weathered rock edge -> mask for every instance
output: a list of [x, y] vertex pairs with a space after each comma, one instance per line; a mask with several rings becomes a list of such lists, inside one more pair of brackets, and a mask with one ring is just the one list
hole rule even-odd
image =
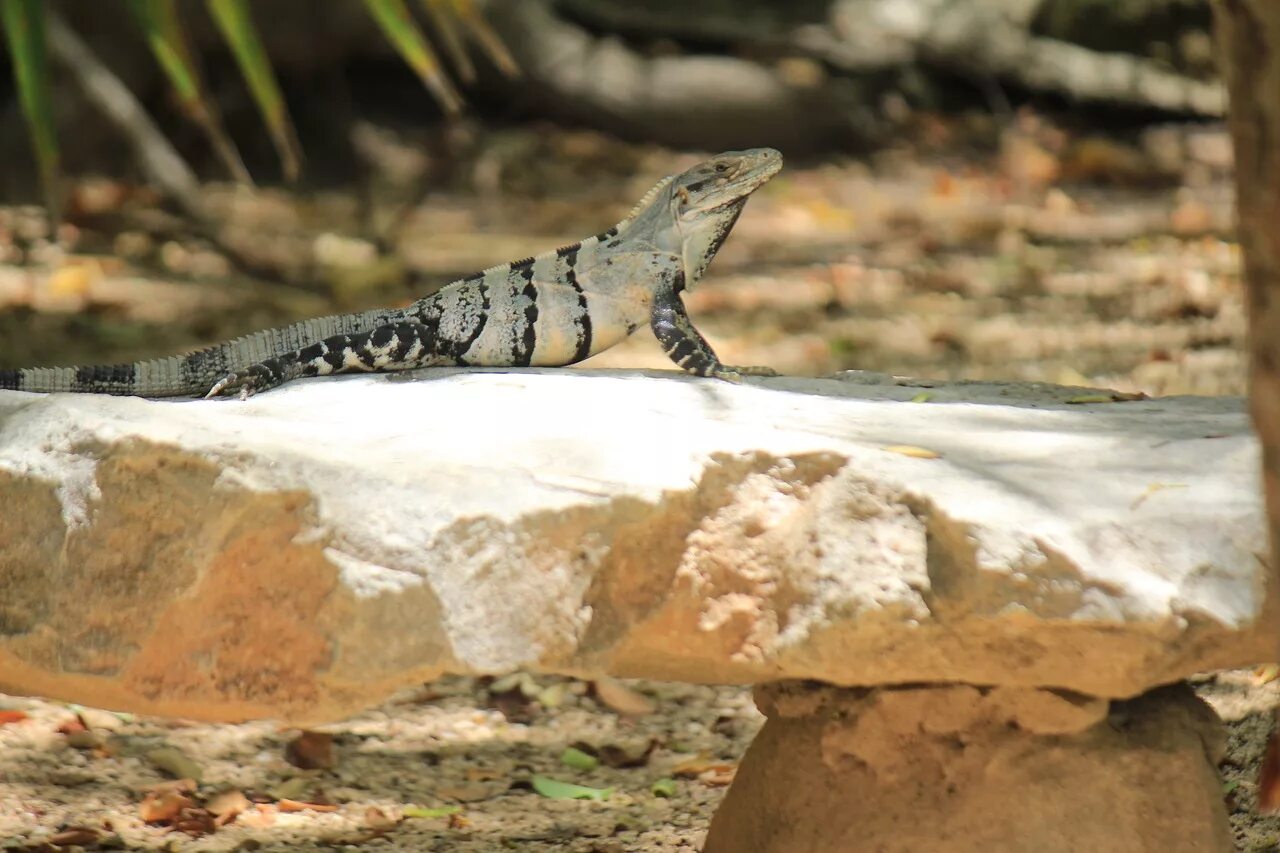
[[338, 717], [440, 673], [534, 670], [718, 682], [809, 678], [845, 685], [941, 682], [1064, 688], [1101, 696], [1130, 696], [1198, 670], [1252, 663], [1270, 656], [1275, 621], [1267, 590], [1255, 444], [1240, 400], [1195, 398], [1071, 406], [1081, 391], [1050, 386], [956, 384], [929, 390], [884, 378], [763, 380], [743, 386], [671, 376], [609, 371], [433, 372], [412, 378], [360, 377], [296, 383], [248, 401], [153, 402], [123, 397], [0, 395], [0, 689], [153, 713], [223, 720], [267, 716], [314, 720]]

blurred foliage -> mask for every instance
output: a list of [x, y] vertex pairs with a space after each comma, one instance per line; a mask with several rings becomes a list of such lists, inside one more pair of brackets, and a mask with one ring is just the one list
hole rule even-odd
[[[44, 22], [47, 15], [56, 14], [39, 0], [0, 0], [0, 17], [18, 85], [20, 99], [51, 210], [56, 210], [54, 190], [58, 173], [58, 147], [54, 124]], [[226, 169], [237, 181], [248, 182], [250, 178], [239, 154], [223, 128], [180, 19], [175, 0], [126, 0], [127, 6], [186, 114], [201, 127]], [[302, 156], [290, 115], [252, 15], [250, 0], [206, 0], [206, 7], [232, 53], [273, 141], [287, 179], [293, 181], [300, 173]], [[464, 103], [405, 0], [363, 0], [365, 7], [390, 42], [421, 79], [446, 114], [457, 115]], [[474, 67], [465, 52], [464, 38], [476, 43], [503, 75], [518, 74], [513, 58], [470, 0], [422, 0], [421, 4], [450, 57], [454, 72], [464, 81], [474, 80]]]
[[42, 4], [39, 0], [0, 0], [0, 15], [14, 69], [21, 106], [28, 125], [51, 212], [58, 210], [53, 189], [58, 168], [58, 148], [53, 122]]

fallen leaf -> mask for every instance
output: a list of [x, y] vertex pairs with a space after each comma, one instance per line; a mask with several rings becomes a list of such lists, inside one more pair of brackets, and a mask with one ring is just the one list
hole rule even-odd
[[319, 812], [329, 813], [338, 811], [340, 807], [336, 804], [307, 802], [290, 799], [280, 799], [276, 804], [279, 811], [283, 813], [299, 812], [309, 810]]
[[714, 758], [706, 752], [701, 752], [693, 756], [688, 757], [676, 763], [671, 770], [671, 775], [678, 778], [696, 778], [709, 784], [719, 784], [709, 780], [721, 778], [727, 775], [730, 780], [737, 767], [729, 762]]
[[595, 756], [571, 746], [565, 748], [559, 759], [562, 764], [580, 771], [591, 771], [600, 765], [600, 759]]
[[531, 784], [535, 792], [544, 797], [555, 799], [583, 799], [601, 801], [607, 800], [615, 790], [611, 787], [601, 789], [573, 784], [543, 776], [536, 775], [531, 778]]
[[912, 397], [909, 402], [916, 403], [922, 403], [927, 402], [932, 398], [933, 394], [927, 391], [922, 391]]
[[288, 743], [285, 749], [285, 759], [291, 764], [302, 769], [328, 769], [334, 766], [333, 736], [328, 733], [307, 730], [301, 732], [298, 736]]
[[205, 806], [215, 817], [219, 826], [232, 822], [241, 814], [251, 808], [251, 803], [240, 789], [229, 789], [214, 795], [207, 800]]
[[609, 678], [602, 678], [594, 682], [595, 697], [604, 705], [617, 713], [630, 716], [640, 716], [652, 714], [656, 709], [654, 702], [647, 697], [631, 689], [617, 680]]
[[183, 832], [194, 837], [210, 834], [216, 831], [219, 825], [213, 814], [203, 808], [197, 807], [184, 808], [178, 816], [169, 825], [174, 830]]
[[935, 451], [916, 446], [908, 445], [893, 445], [881, 447], [882, 450], [913, 458], [926, 459], [933, 459], [940, 458], [941, 454]]
[[407, 806], [402, 811], [402, 815], [406, 818], [414, 818], [429, 819], [445, 817], [458, 814], [462, 811], [462, 807], [457, 805], [432, 807]]
[[730, 785], [735, 778], [737, 769], [735, 765], [724, 764], [711, 767], [697, 777], [702, 784], [713, 787], [721, 787]]
[[654, 796], [664, 798], [670, 798], [676, 795], [677, 791], [677, 784], [674, 778], [669, 777], [665, 777], [657, 780], [653, 783], [650, 790]]
[[248, 827], [261, 829], [275, 826], [277, 812], [273, 805], [259, 804], [240, 815], [237, 820], [237, 824]]
[[1092, 394], [1080, 395], [1069, 398], [1064, 402], [1070, 404], [1091, 404], [1110, 403], [1116, 401], [1113, 395], [1109, 394]]
[[0, 710], [0, 725], [17, 723], [29, 719], [29, 715], [23, 711], [19, 710]]
[[457, 830], [464, 830], [469, 828], [472, 822], [462, 814], [451, 814], [448, 819], [448, 825], [450, 829]]
[[146, 758], [153, 766], [177, 779], [190, 779], [198, 782], [202, 779], [203, 771], [201, 766], [178, 749], [170, 746], [149, 750], [146, 754]]
[[194, 806], [194, 801], [183, 793], [175, 789], [148, 792], [139, 806], [139, 815], [144, 822], [150, 824], [171, 823], [183, 810]]
[[366, 808], [363, 818], [366, 826], [373, 831], [380, 833], [384, 833], [394, 829], [400, 820], [389, 815], [379, 807], [372, 805]]
[[91, 827], [76, 826], [65, 829], [51, 836], [47, 839], [49, 843], [59, 847], [95, 845], [99, 842], [101, 834], [97, 829]]
[[277, 800], [286, 799], [298, 799], [304, 796], [310, 789], [313, 783], [310, 778], [299, 776], [293, 776], [272, 787], [268, 792], [272, 798]]
[[568, 691], [564, 683], [557, 683], [549, 686], [537, 694], [537, 701], [545, 708], [556, 708], [562, 704]]

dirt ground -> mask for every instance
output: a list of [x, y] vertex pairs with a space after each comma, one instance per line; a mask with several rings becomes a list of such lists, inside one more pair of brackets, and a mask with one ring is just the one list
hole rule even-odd
[[[691, 313], [725, 360], [811, 376], [853, 368], [941, 378], [1003, 378], [1099, 385], [1152, 394], [1242, 394], [1244, 322], [1238, 248], [1231, 238], [1230, 145], [1220, 126], [1162, 126], [1100, 136], [1025, 111], [1007, 120], [920, 117], [913, 138], [870, 157], [791, 164], [753, 199], [705, 282], [687, 298]], [[138, 718], [0, 695], [0, 850], [167, 849], [186, 851], [299, 849], [657, 851], [696, 851], [736, 764], [761, 722], [745, 688], [641, 683], [624, 690], [543, 676], [499, 681], [448, 678], [292, 744], [299, 733], [266, 722], [219, 726]], [[215, 241], [195, 237], [141, 189], [109, 179], [82, 179], [71, 196], [71, 221], [55, 231], [32, 209], [0, 208], [0, 366], [117, 361], [173, 352], [302, 316], [406, 301], [461, 274], [596, 233], [623, 215], [655, 179], [697, 158], [573, 132], [530, 129], [482, 134], [466, 154], [447, 161], [422, 155], [413, 131], [369, 130], [367, 186], [253, 192], [212, 184], [205, 193], [224, 223]], [[1196, 684], [1231, 730], [1222, 786], [1242, 850], [1280, 850], [1280, 820], [1252, 814], [1257, 771], [1279, 690], [1270, 671], [1209, 674]], [[649, 336], [640, 334], [587, 366], [670, 367]], [[228, 245], [270, 274], [253, 281], [222, 250]], [[547, 789], [544, 777], [588, 787], [589, 792]], [[199, 775], [194, 791], [170, 780]]]

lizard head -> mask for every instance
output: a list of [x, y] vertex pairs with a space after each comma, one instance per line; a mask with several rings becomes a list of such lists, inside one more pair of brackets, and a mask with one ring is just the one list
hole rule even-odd
[[726, 152], [711, 158], [676, 176], [671, 185], [671, 200], [676, 217], [683, 222], [690, 222], [720, 212], [736, 202], [742, 201], [779, 171], [782, 165], [782, 155], [771, 147], [740, 151]]
[[782, 168], [782, 155], [769, 147], [720, 154], [671, 179], [668, 198], [674, 227], [672, 234], [683, 262], [685, 287], [692, 287], [701, 276], [734, 225], [749, 196]]

